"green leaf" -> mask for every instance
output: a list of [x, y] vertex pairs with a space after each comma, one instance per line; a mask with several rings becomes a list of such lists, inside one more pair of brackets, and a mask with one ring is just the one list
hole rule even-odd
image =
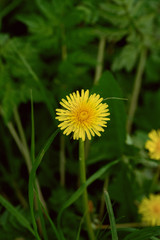
[[40, 0], [36, 0], [36, 3], [39, 9], [43, 14], [45, 17], [53, 21], [53, 10], [52, 6], [50, 2]]
[[22, 0], [16, 0], [14, 1], [5, 5], [7, 6], [3, 9], [1, 9], [0, 18], [0, 19], [4, 17], [12, 11], [19, 5]]
[[[101, 155], [105, 154], [105, 158], [109, 159], [118, 158], [123, 152], [125, 143], [126, 133], [126, 114], [124, 106], [124, 101], [120, 100], [112, 99], [107, 99], [109, 100], [104, 100], [109, 106], [110, 117], [110, 121], [108, 121], [108, 126], [105, 130], [101, 137], [97, 138], [94, 138], [92, 143], [90, 149], [89, 159], [95, 158]], [[121, 90], [117, 82], [114, 78], [110, 72], [106, 71], [107, 72], [104, 72], [97, 85], [92, 88], [92, 93], [100, 94], [100, 96], [104, 98], [115, 97], [122, 97], [122, 95]]]
[[105, 38], [109, 41], [113, 41], [115, 42], [121, 40], [126, 34], [127, 36], [127, 30], [125, 29], [119, 29], [111, 27], [109, 28], [104, 27], [100, 26], [99, 26], [97, 27], [96, 27], [92, 29], [93, 35], [100, 37], [102, 36], [107, 37]]
[[43, 37], [43, 38], [52, 36], [53, 32], [53, 28], [52, 25], [41, 16], [34, 14], [32, 15], [20, 15], [16, 18], [19, 18], [17, 19], [24, 23], [28, 26], [29, 30], [32, 34], [36, 34]]
[[159, 240], [159, 238], [153, 237], [151, 237], [151, 240]]
[[[122, 9], [119, 11], [121, 14], [121, 15], [116, 12], [116, 14], [111, 11], [112, 12], [106, 11], [105, 12], [104, 5], [103, 3], [103, 8], [101, 9], [99, 13], [102, 18], [106, 21], [106, 20], [112, 24], [113, 24], [113, 26], [122, 28], [126, 28], [129, 24], [129, 19], [127, 15], [128, 14], [122, 14], [123, 12], [123, 7], [119, 9]], [[107, 6], [106, 7], [107, 9]]]
[[16, 41], [14, 42], [15, 41], [11, 42], [11, 47], [12, 51], [14, 51], [17, 55], [20, 60], [21, 60], [22, 64], [26, 69], [32, 78], [33, 82], [38, 88], [40, 92], [43, 97], [43, 100], [46, 104], [50, 113], [51, 113], [52, 118], [53, 117], [55, 116], [55, 112], [54, 112], [52, 104], [50, 100], [50, 98], [48, 98], [47, 92], [45, 87], [44, 87], [42, 82], [32, 68], [32, 67], [23, 54], [22, 55], [20, 51], [17, 47]]
[[136, 62], [139, 52], [139, 47], [132, 44], [127, 44], [129, 45], [124, 46], [122, 50], [119, 55], [118, 54], [116, 58], [115, 58], [113, 63], [112, 66], [113, 71], [119, 70], [124, 68], [125, 69], [128, 71], [131, 71], [133, 68]]
[[19, 223], [20, 224], [27, 229], [34, 235], [34, 232], [30, 224], [26, 218], [13, 206], [4, 198], [0, 195], [0, 204], [4, 206], [17, 220]]
[[102, 2], [104, 3], [100, 3], [99, 7], [104, 11], [115, 14], [120, 16], [125, 14], [125, 8], [123, 6], [119, 5], [109, 2], [104, 2], [106, 3]]

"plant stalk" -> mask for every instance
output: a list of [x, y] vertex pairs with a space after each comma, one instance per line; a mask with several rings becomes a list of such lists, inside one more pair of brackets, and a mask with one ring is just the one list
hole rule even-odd
[[139, 62], [135, 79], [133, 89], [132, 95], [131, 99], [130, 104], [128, 115], [127, 126], [127, 131], [130, 135], [130, 133], [132, 129], [133, 121], [135, 114], [138, 102], [138, 99], [140, 92], [142, 81], [142, 74], [143, 76], [146, 61], [147, 53], [147, 49], [145, 48], [141, 51], [140, 58]]
[[[140, 222], [135, 222], [131, 223], [124, 223], [116, 224], [116, 228], [120, 229], [123, 228], [136, 228], [147, 227], [146, 223]], [[109, 229], [112, 227], [109, 225], [98, 225], [97, 224], [96, 229]]]
[[98, 52], [97, 59], [97, 63], [95, 71], [94, 84], [97, 84], [101, 76], [103, 68], [104, 52], [105, 49], [106, 39], [104, 36], [102, 36], [99, 41]]
[[[18, 136], [16, 133], [15, 129], [14, 129], [13, 125], [11, 125], [12, 131], [12, 135], [15, 140], [15, 136], [17, 140], [16, 143], [20, 142], [17, 144], [20, 150], [23, 155], [26, 162], [26, 163], [28, 170], [29, 174], [30, 172], [32, 167], [32, 163], [29, 150], [28, 147], [25, 135], [22, 125], [20, 117], [18, 112], [16, 108], [15, 107], [14, 114], [15, 119], [17, 126], [17, 128], [19, 132], [20, 138]], [[39, 197], [41, 201], [47, 210], [47, 207], [41, 191], [38, 180], [36, 178], [36, 181]], [[19, 140], [17, 139], [19, 138]], [[20, 144], [21, 142], [21, 146]]]
[[[19, 149], [25, 160], [29, 174], [31, 172], [32, 164], [31, 166], [31, 161], [30, 157], [28, 158], [29, 155], [28, 154], [26, 150], [26, 149], [21, 141], [21, 140], [18, 135], [12, 123], [10, 121], [7, 125], [8, 128]], [[37, 179], [36, 178], [35, 182], [39, 196], [39, 198], [43, 204], [47, 212], [47, 207], [41, 191], [39, 183]], [[37, 210], [37, 200], [38, 199], [34, 198], [35, 203], [35, 207]], [[38, 226], [41, 233], [41, 227], [39, 223], [38, 222]]]
[[[95, 240], [95, 238], [92, 226], [91, 225], [91, 221], [89, 212], [88, 201], [88, 196], [87, 189], [85, 189], [82, 196], [83, 200], [83, 207], [85, 215], [85, 222], [88, 233], [89, 239], [91, 240]], [[79, 158], [80, 172], [80, 176], [81, 184], [84, 184], [86, 181], [86, 176], [85, 159], [84, 143], [85, 142], [80, 139], [79, 142]]]

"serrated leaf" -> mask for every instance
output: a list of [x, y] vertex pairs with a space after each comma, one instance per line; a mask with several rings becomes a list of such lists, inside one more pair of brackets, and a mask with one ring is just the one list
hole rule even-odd
[[155, 13], [148, 13], [150, 14], [146, 14], [141, 16], [135, 20], [135, 23], [138, 29], [142, 32], [143, 32], [144, 35], [148, 34], [152, 34], [151, 33], [153, 30], [153, 22], [155, 18]]
[[38, 15], [34, 14], [35, 15], [24, 16], [26, 15], [19, 15], [17, 18], [28, 26], [30, 32], [32, 33], [41, 35], [43, 38], [48, 36], [48, 37], [52, 35], [53, 33], [53, 29], [51, 24], [42, 17]]
[[53, 10], [52, 6], [49, 2], [40, 0], [36, 0], [36, 3], [39, 9], [44, 15], [44, 16], [50, 20], [53, 20], [53, 14], [54, 16], [53, 11]]
[[114, 16], [116, 15], [108, 12], [102, 11], [100, 12], [100, 16], [102, 16], [104, 20], [107, 20], [108, 21], [115, 26], [121, 28], [126, 28], [129, 24], [129, 17], [128, 19], [127, 15], [118, 16], [120, 15], [118, 15]]
[[127, 33], [127, 30], [123, 29], [119, 29], [111, 27], [110, 28], [106, 28], [99, 26], [101, 27], [96, 28], [92, 28], [94, 29], [92, 30], [94, 35], [99, 37], [103, 36], [106, 37], [107, 40], [116, 42], [117, 41], [121, 40]]
[[114, 71], [123, 69], [124, 67], [127, 71], [131, 71], [133, 68], [135, 64], [139, 53], [139, 48], [141, 47], [137, 46], [136, 46], [132, 44], [127, 44], [129, 45], [124, 46], [122, 50], [119, 55], [115, 58], [113, 64], [112, 63], [112, 68]]
[[85, 51], [84, 52], [80, 51], [75, 51], [68, 56], [68, 60], [75, 64], [79, 64], [86, 65], [86, 63], [89, 67], [89, 65], [91, 66], [95, 66], [96, 64], [96, 59], [94, 59], [93, 55], [90, 54]]
[[119, 5], [109, 2], [104, 2], [106, 3], [100, 3], [99, 7], [104, 11], [118, 15], [120, 15], [120, 16], [125, 14], [126, 12], [125, 13], [125, 8], [123, 6]]

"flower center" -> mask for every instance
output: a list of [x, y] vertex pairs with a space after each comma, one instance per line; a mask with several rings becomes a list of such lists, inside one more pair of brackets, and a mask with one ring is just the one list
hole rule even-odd
[[86, 120], [88, 117], [88, 112], [86, 111], [81, 111], [79, 115], [79, 120], [82, 121]]

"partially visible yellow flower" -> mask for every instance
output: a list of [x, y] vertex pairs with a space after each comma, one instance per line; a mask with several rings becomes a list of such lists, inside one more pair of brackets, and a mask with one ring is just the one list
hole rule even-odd
[[158, 195], [156, 195], [150, 194], [149, 198], [144, 198], [141, 203], [140, 203], [138, 212], [141, 214], [142, 218], [142, 222], [146, 223], [146, 225], [151, 226], [160, 226], [160, 194]]
[[149, 150], [149, 155], [151, 159], [160, 160], [160, 130], [152, 130], [148, 135], [150, 139], [150, 140], [147, 141], [145, 145], [145, 148]]
[[90, 141], [91, 137], [96, 135], [101, 136], [100, 132], [104, 131], [103, 127], [107, 127], [107, 121], [111, 119], [107, 117], [110, 115], [109, 111], [108, 106], [106, 103], [102, 103], [103, 99], [99, 95], [93, 94], [89, 96], [89, 90], [84, 91], [82, 88], [81, 92], [81, 96], [79, 92], [79, 91], [74, 92], [68, 96], [66, 96], [67, 100], [63, 99], [62, 99], [60, 103], [64, 109], [56, 109], [56, 114], [59, 115], [55, 118], [58, 119], [61, 123], [57, 126], [62, 130], [64, 130], [64, 134], [68, 135], [73, 132], [73, 139], [77, 139], [77, 141], [80, 137], [84, 142], [86, 135]]

